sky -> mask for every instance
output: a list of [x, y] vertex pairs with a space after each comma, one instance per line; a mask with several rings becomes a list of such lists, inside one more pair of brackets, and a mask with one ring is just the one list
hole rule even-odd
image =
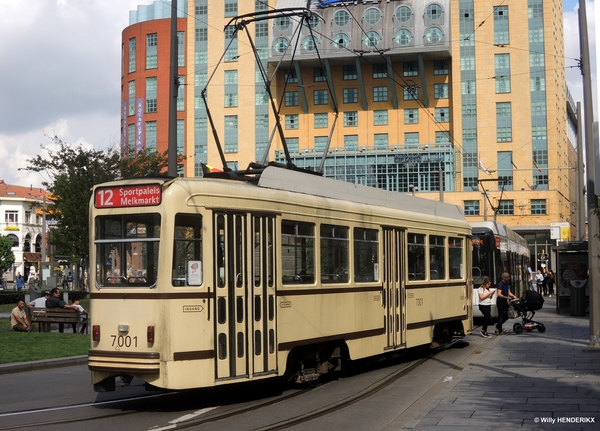
[[[121, 32], [128, 24], [129, 11], [141, 4], [152, 4], [150, 0], [0, 0], [0, 180], [13, 185], [40, 187], [43, 181], [48, 179], [41, 174], [20, 169], [25, 168], [28, 160], [41, 153], [40, 145], [47, 146], [52, 143], [47, 137], [56, 135], [65, 142], [101, 150], [119, 147], [120, 125]], [[580, 57], [577, 14], [578, 0], [564, 0], [565, 65], [568, 85], [574, 100], [583, 102], [581, 76], [576, 59]], [[590, 27], [595, 22], [593, 2], [588, 1], [587, 12]], [[590, 50], [595, 51], [595, 39], [590, 36]]]

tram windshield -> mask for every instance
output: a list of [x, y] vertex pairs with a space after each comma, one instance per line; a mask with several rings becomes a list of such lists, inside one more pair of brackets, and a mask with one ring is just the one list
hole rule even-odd
[[113, 288], [130, 287], [152, 287], [156, 286], [159, 249], [160, 225], [160, 214], [133, 214], [135, 215], [101, 216], [97, 217], [95, 221], [96, 277], [96, 287], [109, 287]]
[[[485, 277], [489, 277], [494, 286], [498, 280], [496, 276], [497, 271], [496, 269], [500, 264], [500, 250], [494, 247], [494, 235], [481, 235], [479, 236], [473, 236], [472, 240], [473, 250], [473, 264], [472, 268], [473, 274], [473, 281], [474, 287], [478, 288]], [[500, 266], [498, 271], [502, 272], [502, 267]]]

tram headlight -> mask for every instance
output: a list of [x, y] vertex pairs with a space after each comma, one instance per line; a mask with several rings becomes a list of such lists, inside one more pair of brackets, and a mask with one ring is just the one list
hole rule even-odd
[[100, 340], [100, 326], [98, 325], [93, 325], [92, 328], [92, 338], [94, 342], [99, 342]]
[[155, 335], [154, 326], [148, 326], [147, 329], [147, 342], [150, 343], [154, 343]]

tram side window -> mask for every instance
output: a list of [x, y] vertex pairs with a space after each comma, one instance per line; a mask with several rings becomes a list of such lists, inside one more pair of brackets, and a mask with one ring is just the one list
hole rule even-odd
[[446, 262], [445, 258], [446, 252], [445, 241], [445, 237], [430, 235], [429, 238], [430, 271], [430, 280], [445, 279], [446, 277]]
[[314, 267], [315, 225], [310, 223], [283, 220], [282, 223], [282, 279], [284, 284], [313, 284], [315, 280], [314, 277]]
[[195, 214], [177, 214], [175, 218], [172, 272], [172, 284], [175, 286], [198, 285], [202, 285], [202, 216]]
[[344, 283], [348, 281], [349, 261], [349, 229], [345, 227], [324, 224], [320, 226], [321, 275], [321, 283]]
[[373, 229], [355, 228], [354, 231], [354, 276], [356, 282], [365, 282], [378, 281], [379, 277], [378, 252], [379, 248], [378, 239], [378, 231]]
[[95, 221], [96, 277], [97, 287], [152, 287], [156, 285], [158, 263], [160, 232], [160, 214], [137, 214], [135, 215], [105, 216], [98, 216]]
[[448, 240], [449, 250], [449, 279], [462, 279], [464, 274], [463, 271], [463, 239], [461, 238], [450, 237]]
[[425, 273], [426, 268], [425, 263], [425, 235], [422, 234], [408, 233], [408, 270], [409, 280], [426, 280]]

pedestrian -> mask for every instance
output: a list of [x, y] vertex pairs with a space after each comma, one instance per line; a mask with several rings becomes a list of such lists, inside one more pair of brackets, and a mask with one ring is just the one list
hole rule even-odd
[[21, 292], [25, 284], [25, 282], [20, 272], [18, 272], [16, 280], [16, 285], [18, 293], [19, 292]]
[[[29, 302], [28, 306], [30, 309], [33, 308], [45, 308], [47, 299], [51, 296], [49, 291], [44, 291], [42, 296], [30, 302]], [[41, 324], [41, 331], [44, 332], [50, 332], [51, 326], [51, 324], [47, 322], [39, 323], [40, 326]]]
[[[54, 287], [50, 292], [50, 296], [46, 302], [46, 308], [68, 308], [77, 309], [76, 305], [69, 305], [59, 298], [60, 294], [59, 288]], [[60, 323], [59, 326], [59, 332], [64, 332], [64, 324]]]
[[508, 319], [508, 299], [516, 299], [516, 297], [510, 290], [510, 274], [505, 271], [502, 275], [502, 280], [498, 283], [496, 288], [497, 296], [497, 301], [498, 319], [496, 327], [496, 333], [499, 335], [504, 335], [505, 333], [502, 328], [503, 323]]
[[547, 272], [547, 276], [545, 280], [548, 291], [548, 296], [551, 297], [554, 295], [554, 286], [556, 282], [555, 277], [553, 272], [550, 268]]
[[[79, 333], [84, 334], [87, 327], [88, 314], [87, 312], [82, 305], [80, 305], [80, 299], [76, 299], [73, 301], [73, 305], [79, 310], [80, 314], [80, 320], [81, 328]], [[74, 333], [77, 333], [77, 328], [76, 324], [73, 324], [73, 329]]]
[[73, 290], [73, 285], [74, 277], [72, 273], [73, 272], [69, 272], [66, 278], [67, 283], [67, 287], [69, 291]]
[[30, 331], [31, 327], [26, 315], [25, 307], [25, 303], [23, 300], [19, 300], [16, 307], [12, 310], [11, 315], [11, 328], [16, 331], [25, 332]]
[[494, 290], [490, 290], [491, 282], [490, 277], [485, 277], [481, 285], [478, 290], [479, 302], [479, 308], [482, 313], [484, 317], [482, 328], [480, 332], [483, 337], [487, 338], [492, 337], [487, 333], [488, 324], [492, 321], [491, 312], [492, 298], [494, 294]]
[[541, 269], [538, 269], [537, 272], [536, 277], [536, 281], [537, 293], [542, 294], [543, 292], [543, 275]]

